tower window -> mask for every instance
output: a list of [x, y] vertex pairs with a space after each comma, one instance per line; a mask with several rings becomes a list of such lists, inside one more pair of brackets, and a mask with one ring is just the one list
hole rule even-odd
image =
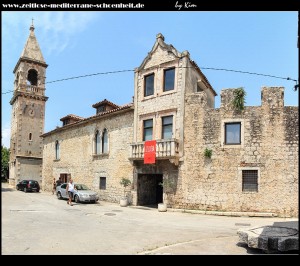
[[34, 69], [30, 69], [28, 72], [27, 80], [29, 84], [33, 86], [37, 86], [38, 74], [36, 70]]
[[31, 142], [32, 138], [32, 133], [29, 133], [29, 139]]
[[196, 91], [198, 92], [202, 92], [204, 90], [199, 86], [201, 85], [197, 84], [197, 88]]

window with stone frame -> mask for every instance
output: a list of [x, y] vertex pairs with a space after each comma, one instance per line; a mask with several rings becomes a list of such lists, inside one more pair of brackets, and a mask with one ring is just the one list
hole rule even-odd
[[100, 177], [100, 181], [99, 188], [101, 190], [106, 190], [106, 177]]
[[144, 120], [143, 123], [143, 141], [145, 141], [152, 140], [153, 138], [153, 119], [147, 119], [149, 120]]
[[225, 123], [225, 144], [228, 145], [237, 145], [241, 144], [241, 123], [239, 122], [232, 122], [228, 123]]
[[58, 139], [55, 143], [55, 159], [58, 160], [60, 159], [60, 145], [58, 141]]
[[100, 139], [101, 141], [100, 137], [100, 133], [99, 130], [96, 130], [94, 138], [94, 146], [95, 144], [94, 149], [94, 153], [96, 154], [100, 154]]
[[108, 134], [107, 129], [104, 129], [102, 135], [102, 153], [106, 153], [104, 154], [108, 153]]
[[162, 139], [170, 139], [172, 138], [173, 130], [173, 116], [164, 116], [166, 117], [162, 117]]
[[242, 191], [245, 192], [258, 192], [258, 170], [242, 170]]
[[165, 69], [164, 72], [164, 82], [163, 91], [165, 92], [167, 91], [174, 90], [175, 86], [175, 68], [171, 68], [169, 69]]
[[152, 73], [152, 74], [144, 76], [144, 97], [149, 96], [154, 94], [154, 73]]

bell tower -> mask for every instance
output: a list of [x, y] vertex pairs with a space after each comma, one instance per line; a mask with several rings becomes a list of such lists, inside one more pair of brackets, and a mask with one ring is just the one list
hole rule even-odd
[[40, 135], [44, 133], [45, 105], [48, 98], [45, 95], [45, 88], [46, 70], [47, 66], [42, 54], [34, 32], [34, 27], [33, 22], [30, 28], [30, 33], [24, 48], [18, 61], [13, 71], [15, 76], [14, 83], [14, 90], [12, 98], [10, 102], [12, 106], [11, 127], [9, 174], [9, 184], [14, 185], [21, 180], [26, 179], [30, 179], [37, 180], [41, 185], [42, 177], [42, 158], [43, 144]]

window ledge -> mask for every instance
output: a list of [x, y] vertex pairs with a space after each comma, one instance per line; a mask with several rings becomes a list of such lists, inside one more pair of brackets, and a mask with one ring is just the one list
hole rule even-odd
[[152, 99], [156, 98], [155, 97], [155, 95], [150, 95], [148, 96], [144, 96], [142, 100], [142, 101], [146, 101]]
[[157, 96], [162, 96], [175, 93], [178, 92], [174, 89], [172, 90], [166, 91], [162, 91], [162, 92], [157, 94]]
[[52, 161], [56, 162], [60, 161], [60, 159], [55, 159]]
[[103, 153], [101, 154], [95, 154], [91, 155], [93, 156], [93, 159], [95, 159], [108, 158], [109, 154], [107, 153]]
[[223, 150], [225, 148], [243, 148], [243, 145], [241, 144], [225, 144], [225, 142], [222, 146]]

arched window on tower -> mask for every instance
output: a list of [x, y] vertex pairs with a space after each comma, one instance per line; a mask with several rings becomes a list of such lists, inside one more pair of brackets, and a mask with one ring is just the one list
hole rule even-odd
[[96, 130], [94, 138], [94, 143], [95, 147], [94, 145], [94, 150], [95, 154], [100, 154], [100, 134], [98, 130]]
[[55, 159], [58, 160], [60, 159], [60, 145], [58, 141], [58, 139], [55, 143]]
[[29, 141], [32, 141], [32, 133], [29, 133]]
[[28, 71], [27, 82], [28, 85], [37, 86], [38, 77], [38, 73], [35, 69], [31, 69]]
[[108, 153], [108, 136], [107, 129], [104, 129], [102, 135], [102, 153]]

